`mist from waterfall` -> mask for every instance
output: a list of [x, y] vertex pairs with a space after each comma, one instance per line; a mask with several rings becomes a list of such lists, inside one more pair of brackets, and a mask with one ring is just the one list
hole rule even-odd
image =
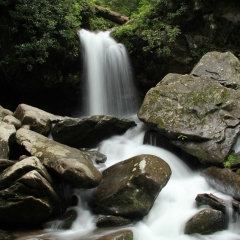
[[110, 32], [103, 32], [95, 33], [80, 29], [79, 35], [84, 54], [84, 76], [86, 83], [83, 102], [85, 115], [94, 115], [105, 114], [117, 116], [124, 116], [136, 113], [137, 109], [137, 97], [136, 97], [132, 74], [127, 52], [123, 44], [120, 44], [110, 37]]

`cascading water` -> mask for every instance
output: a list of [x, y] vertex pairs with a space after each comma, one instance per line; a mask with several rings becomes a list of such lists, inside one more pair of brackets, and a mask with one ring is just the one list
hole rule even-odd
[[[210, 235], [197, 235], [189, 236], [184, 234], [184, 227], [187, 220], [202, 209], [195, 206], [195, 197], [201, 193], [211, 193], [228, 201], [231, 198], [209, 187], [204, 178], [200, 176], [198, 171], [194, 172], [185, 164], [183, 160], [172, 153], [156, 146], [147, 145], [143, 145], [144, 134], [148, 129], [137, 119], [136, 115], [130, 117], [137, 123], [137, 127], [130, 128], [124, 135], [118, 136], [114, 136], [109, 139], [102, 141], [98, 146], [98, 150], [107, 156], [106, 168], [118, 162], [140, 154], [150, 154], [158, 156], [167, 162], [170, 166], [172, 170], [172, 175], [168, 183], [163, 189], [156, 200], [153, 207], [147, 216], [142, 221], [124, 228], [133, 230], [134, 240], [194, 240], [198, 239], [205, 240], [240, 240], [240, 233], [239, 222], [230, 216], [230, 223], [227, 230]], [[92, 67], [88, 69], [88, 81], [92, 77], [89, 87], [92, 86], [96, 89], [89, 91], [89, 94], [94, 94], [93, 99], [94, 103], [90, 103], [91, 108], [90, 113], [103, 114], [109, 111], [105, 109], [106, 99], [97, 94], [103, 89], [104, 95], [108, 95], [105, 91], [107, 87], [101, 85], [107, 83], [103, 73], [113, 70], [103, 70], [103, 65], [102, 61], [110, 61], [96, 56], [100, 50], [103, 55], [103, 49], [98, 49], [99, 44], [105, 47], [105, 51], [112, 44], [117, 44], [109, 38], [107, 33], [100, 33], [101, 36], [82, 30], [79, 36], [84, 37], [83, 44], [90, 45], [95, 52], [95, 59], [92, 63], [88, 60]], [[79, 200], [78, 206], [72, 208], [78, 212], [78, 217], [74, 223], [71, 230], [65, 231], [54, 229], [54, 224], [41, 235], [23, 239], [53, 239], [66, 240], [87, 239], [86, 235], [95, 229], [94, 217], [98, 217], [91, 214], [86, 205], [86, 194], [82, 195], [82, 190], [76, 189], [74, 194], [78, 196]], [[126, 115], [129, 110], [125, 107], [118, 114]], [[100, 79], [96, 80], [96, 75], [101, 75], [102, 83], [95, 83], [95, 81], [100, 81]], [[116, 107], [116, 101], [107, 100], [115, 107]], [[85, 54], [94, 54], [88, 49]], [[115, 51], [111, 51], [112, 54], [120, 54]], [[117, 68], [122, 67], [119, 62]], [[150, 142], [155, 143], [153, 138]], [[119, 81], [119, 78], [114, 78], [115, 80]], [[114, 90], [110, 89], [112, 95]], [[123, 45], [119, 48], [123, 49]], [[124, 68], [129, 68], [124, 65]], [[130, 77], [125, 78], [130, 79]]]
[[93, 33], [83, 29], [79, 31], [80, 40], [84, 51], [84, 67], [86, 71], [86, 94], [84, 100], [85, 114], [89, 115], [108, 114], [119, 116], [133, 114], [136, 110], [137, 105], [134, 83], [133, 85], [132, 75], [127, 52], [124, 45], [118, 43], [109, 36], [110, 32], [105, 32]]

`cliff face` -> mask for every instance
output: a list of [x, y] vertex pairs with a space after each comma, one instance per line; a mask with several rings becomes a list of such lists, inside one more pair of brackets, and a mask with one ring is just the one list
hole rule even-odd
[[[143, 22], [148, 24], [146, 28], [139, 30], [143, 26], [138, 24], [133, 27], [134, 23], [128, 27], [132, 31], [122, 31], [120, 35], [117, 31], [115, 35], [118, 40], [126, 44], [129, 49], [132, 62], [138, 84], [143, 93], [160, 81], [167, 73], [178, 73], [182, 74], [189, 73], [192, 68], [205, 53], [210, 51], [217, 50], [222, 52], [229, 51], [238, 56], [240, 52], [240, 2], [236, 0], [227, 1], [227, 0], [214, 1], [198, 0], [186, 0], [184, 1], [160, 1], [151, 11], [147, 18]], [[168, 51], [163, 52], [166, 46]], [[175, 39], [170, 38], [175, 34]], [[161, 54], [159, 54], [159, 48], [161, 48]], [[147, 40], [146, 31], [149, 35]]]

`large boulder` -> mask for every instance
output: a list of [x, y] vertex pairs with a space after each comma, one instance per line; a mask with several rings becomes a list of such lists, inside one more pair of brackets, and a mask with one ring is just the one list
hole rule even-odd
[[168, 74], [156, 87], [149, 90], [138, 113], [139, 119], [155, 130], [171, 139], [172, 143], [200, 159], [202, 163], [220, 164], [225, 160], [237, 138], [239, 132], [240, 104], [240, 91], [224, 87], [217, 81], [204, 76], [200, 77], [195, 77], [191, 75]]
[[223, 85], [227, 87], [236, 88], [240, 86], [240, 62], [238, 58], [234, 56], [231, 52], [227, 52], [223, 53], [214, 51], [213, 52], [209, 52], [203, 56], [193, 69], [191, 73], [192, 74], [196, 76], [206, 76], [214, 79], [217, 80]]
[[10, 151], [10, 147], [11, 145], [15, 140], [15, 136], [16, 130], [14, 126], [10, 124], [8, 124], [0, 120], [0, 158], [7, 159], [8, 159]]
[[203, 234], [209, 234], [213, 233], [217, 231], [220, 231], [225, 229], [227, 225], [225, 221], [225, 215], [220, 211], [212, 209], [204, 209], [195, 215], [187, 222], [184, 230], [185, 234], [192, 234], [196, 233]]
[[36, 157], [30, 157], [16, 163], [2, 172], [0, 176], [0, 217], [0, 223], [6, 226], [13, 225], [11, 224], [22, 225], [28, 224], [30, 225], [39, 224], [47, 220], [51, 216], [62, 213], [66, 208], [59, 197], [56, 193], [52, 184], [52, 181], [46, 169]]
[[38, 157], [46, 168], [60, 177], [70, 183], [75, 187], [92, 188], [97, 186], [101, 180], [102, 176], [100, 172], [95, 168], [90, 157], [85, 153], [77, 149], [69, 147], [65, 145], [59, 143], [47, 138], [42, 135], [27, 129], [22, 128], [17, 131], [16, 135], [16, 139], [17, 143], [25, 147], [27, 151], [31, 153], [31, 155]]
[[112, 215], [121, 216], [133, 219], [145, 216], [150, 210], [158, 194], [167, 183], [171, 174], [171, 170], [168, 164], [159, 157], [151, 155], [139, 155], [118, 163], [110, 167], [103, 171], [103, 178], [100, 184], [94, 194], [91, 206], [92, 210], [96, 213], [106, 215]]
[[83, 148], [88, 148], [95, 147], [97, 143], [98, 143], [102, 140], [115, 134], [122, 134], [131, 127], [136, 126], [136, 122], [125, 119], [121, 119], [113, 116], [103, 115], [95, 115], [93, 116], [86, 117], [82, 119], [72, 118], [65, 119], [59, 122], [55, 125], [52, 131], [52, 136], [55, 141], [65, 144], [72, 147]]
[[229, 169], [225, 169], [214, 167], [209, 167], [202, 172], [202, 176], [203, 175], [210, 186], [220, 191], [233, 197], [238, 200], [240, 200], [240, 176]]
[[24, 104], [19, 104], [17, 108], [14, 113], [14, 117], [21, 121], [22, 125], [29, 125], [31, 130], [39, 133], [47, 136], [51, 129], [51, 122], [55, 122], [59, 119], [54, 115], [37, 108]]

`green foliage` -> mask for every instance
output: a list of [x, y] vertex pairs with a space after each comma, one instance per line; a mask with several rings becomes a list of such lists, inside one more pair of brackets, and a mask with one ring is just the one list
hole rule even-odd
[[180, 3], [173, 6], [172, 1], [163, 0], [159, 0], [156, 5], [152, 5], [149, 1], [142, 1], [143, 6], [139, 8], [139, 12], [132, 15], [133, 19], [131, 23], [118, 28], [116, 32], [113, 33], [113, 36], [120, 40], [124, 40], [124, 43], [130, 52], [134, 51], [133, 45], [134, 39], [138, 39], [136, 45], [141, 45], [142, 50], [146, 52], [153, 52], [159, 56], [167, 56], [171, 54], [171, 46], [177, 38], [181, 33], [179, 26], [174, 24], [179, 17], [186, 12], [187, 8], [186, 4]]
[[224, 167], [227, 168], [231, 168], [231, 166], [237, 163], [237, 157], [231, 154], [229, 154], [227, 158], [223, 163]]
[[50, 86], [67, 78], [63, 74], [64, 68], [70, 69], [68, 64], [74, 61], [79, 57], [79, 42], [76, 29], [80, 27], [82, 19], [81, 12], [83, 8], [85, 9], [87, 4], [86, 1], [76, 0], [40, 0], [0, 0], [0, 29], [3, 34], [0, 38], [0, 69], [9, 79], [16, 78], [20, 79], [25, 77], [32, 78], [41, 78], [41, 81], [45, 81], [46, 85]]
[[110, 21], [103, 19], [105, 18], [99, 17], [94, 17], [90, 18], [91, 31], [92, 30], [102, 30], [102, 31], [110, 29], [116, 26], [115, 24]]

